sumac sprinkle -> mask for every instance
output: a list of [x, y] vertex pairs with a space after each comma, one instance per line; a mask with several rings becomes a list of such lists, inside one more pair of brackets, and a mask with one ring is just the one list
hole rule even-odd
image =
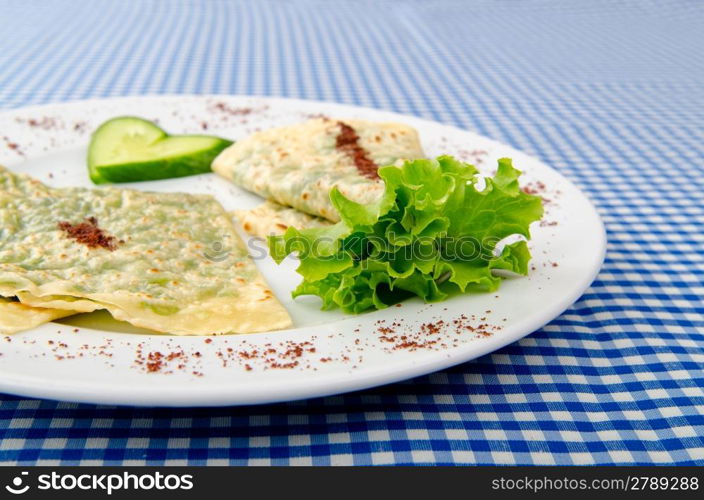
[[240, 108], [229, 107], [226, 103], [222, 102], [217, 102], [214, 107], [218, 110], [230, 115], [237, 116], [237, 115], [242, 116], [251, 114], [254, 109], [246, 107]]
[[336, 142], [336, 148], [349, 156], [353, 161], [355, 165], [362, 175], [371, 179], [378, 179], [378, 165], [369, 157], [367, 152], [359, 143], [359, 137], [353, 128], [343, 122], [339, 121], [340, 132], [337, 137]]
[[89, 217], [82, 222], [75, 224], [65, 221], [59, 222], [58, 227], [74, 240], [91, 248], [103, 248], [112, 251], [116, 250], [119, 243], [125, 243], [121, 241], [118, 242], [116, 238], [105, 233], [102, 229], [98, 227], [98, 220], [94, 217]]

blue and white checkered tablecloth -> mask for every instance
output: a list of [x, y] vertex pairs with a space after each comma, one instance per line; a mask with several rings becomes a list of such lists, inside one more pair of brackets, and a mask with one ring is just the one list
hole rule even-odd
[[327, 100], [388, 109], [453, 124], [490, 136], [537, 156], [569, 177], [592, 197], [608, 228], [609, 246], [604, 269], [586, 294], [555, 321], [522, 341], [476, 361], [407, 382], [353, 394], [272, 406], [213, 409], [136, 409], [49, 402], [5, 396], [0, 397], [0, 463], [28, 464], [704, 464], [704, 59], [704, 3], [700, 1], [469, 1], [291, 0], [249, 2], [206, 0], [145, 1], [47, 0], [0, 0], [0, 108], [96, 97], [156, 93], [221, 93], [271, 95]]

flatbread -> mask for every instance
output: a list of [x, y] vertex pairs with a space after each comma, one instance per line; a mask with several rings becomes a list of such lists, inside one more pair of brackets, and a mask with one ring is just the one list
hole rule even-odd
[[243, 210], [238, 210], [234, 212], [244, 231], [250, 235], [262, 238], [273, 235], [280, 235], [286, 232], [289, 227], [294, 227], [300, 229], [330, 225], [330, 221], [304, 213], [298, 210], [268, 200], [253, 209]]
[[[190, 335], [268, 331], [291, 326], [291, 319], [261, 276], [223, 208], [212, 196], [171, 193], [151, 193], [122, 189], [49, 188], [26, 176], [16, 175], [0, 166], [0, 296], [17, 296], [23, 304], [38, 307], [66, 308], [78, 311], [106, 309], [116, 318], [147, 329], [175, 334]], [[76, 225], [92, 219], [114, 248], [90, 247], [59, 227], [61, 223]]]
[[[73, 315], [75, 312], [63, 309], [52, 309], [32, 307], [18, 302], [14, 297], [0, 297], [0, 334], [11, 334], [26, 330], [31, 329], [53, 320]], [[41, 191], [45, 188], [39, 181], [29, 180], [21, 180], [14, 176], [0, 176], [0, 191], [16, 196], [23, 196], [37, 190]], [[0, 219], [0, 229], [4, 226], [2, 217]], [[9, 215], [0, 211], [0, 217]]]
[[214, 161], [212, 167], [215, 172], [242, 187], [280, 204], [292, 207], [309, 214], [337, 222], [339, 217], [329, 199], [329, 192], [336, 185], [344, 195], [353, 201], [364, 204], [377, 200], [384, 191], [383, 182], [377, 178], [371, 178], [358, 166], [349, 150], [342, 149], [337, 145], [343, 125], [351, 127], [358, 137], [357, 143], [363, 150], [366, 157], [378, 166], [394, 164], [404, 159], [424, 158], [417, 132], [411, 126], [395, 123], [382, 123], [357, 120], [336, 120], [319, 118], [292, 126], [261, 131], [237, 142], [222, 152]]
[[28, 306], [4, 297], [0, 297], [0, 333], [5, 335], [12, 334], [37, 327], [53, 320], [73, 315], [75, 312], [64, 310], [39, 308]]

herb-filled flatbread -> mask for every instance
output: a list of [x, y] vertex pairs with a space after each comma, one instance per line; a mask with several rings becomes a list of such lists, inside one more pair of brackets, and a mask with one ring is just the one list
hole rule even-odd
[[233, 213], [237, 218], [245, 232], [251, 235], [263, 238], [272, 235], [279, 235], [284, 234], [289, 227], [294, 227], [298, 229], [303, 229], [324, 226], [332, 223], [325, 219], [307, 214], [293, 208], [285, 206], [269, 200], [254, 208], [246, 210], [237, 210]]
[[0, 334], [11, 334], [36, 327], [53, 320], [69, 316], [75, 314], [74, 312], [65, 310], [40, 308], [28, 306], [17, 301], [4, 297], [0, 297]]
[[[39, 326], [50, 321], [75, 314], [75, 312], [63, 309], [52, 309], [33, 307], [18, 302], [15, 297], [0, 297], [0, 334], [12, 334]], [[36, 191], [42, 191], [47, 188], [38, 181], [12, 176], [0, 175], [0, 192], [15, 196], [24, 196]], [[4, 237], [3, 228], [7, 222], [4, 218], [10, 215], [0, 210], [0, 238]]]
[[339, 218], [329, 199], [330, 191], [334, 185], [348, 198], [362, 204], [374, 202], [383, 192], [384, 187], [377, 174], [378, 167], [395, 163], [400, 160], [424, 157], [417, 133], [411, 126], [395, 123], [383, 123], [355, 120], [340, 120], [319, 118], [292, 126], [261, 131], [237, 142], [222, 152], [213, 162], [213, 170], [238, 185], [275, 202], [295, 208], [306, 213], [336, 222]]
[[284, 328], [291, 324], [290, 317], [264, 281], [235, 231], [228, 215], [212, 196], [171, 193], [150, 193], [121, 189], [49, 188], [28, 177], [13, 174], [0, 166], [0, 296], [17, 297], [24, 305], [79, 311], [106, 309], [116, 318], [144, 328], [176, 334], [246, 333]]

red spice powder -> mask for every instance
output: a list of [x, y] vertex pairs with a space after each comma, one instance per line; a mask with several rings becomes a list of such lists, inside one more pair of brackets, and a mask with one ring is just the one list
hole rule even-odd
[[40, 119], [29, 118], [26, 122], [30, 127], [36, 128], [40, 128], [46, 130], [54, 130], [60, 128], [59, 123], [54, 117], [45, 116]]
[[[170, 341], [160, 350], [147, 350], [144, 343], [134, 344], [128, 341], [120, 341], [121, 346], [136, 348], [133, 367], [149, 374], [167, 375], [179, 372], [199, 377], [204, 376], [202, 367], [218, 359], [223, 367], [238, 366], [247, 372], [258, 370], [282, 370], [301, 369], [318, 370], [314, 363], [351, 363], [351, 368], [357, 368], [363, 361], [362, 354], [369, 345], [368, 341], [379, 342], [385, 352], [430, 350], [435, 351], [456, 347], [473, 339], [490, 336], [502, 329], [499, 325], [489, 323], [490, 319], [480, 314], [462, 315], [448, 318], [444, 313], [443, 317], [435, 316], [429, 321], [419, 323], [402, 319], [376, 321], [369, 336], [357, 337], [339, 352], [332, 353], [315, 345], [318, 337], [312, 336], [309, 341], [286, 341], [254, 345], [246, 341], [230, 347], [228, 339], [219, 340], [220, 346], [214, 352], [185, 349], [175, 341]], [[87, 356], [104, 357], [108, 366], [114, 366], [111, 341], [107, 338], [104, 345], [92, 346], [70, 347], [68, 343], [46, 338], [47, 352], [40, 355], [63, 360], [68, 360]], [[349, 332], [339, 332], [327, 338], [348, 337]], [[207, 344], [214, 344], [214, 338], [208, 337], [202, 340]], [[355, 328], [354, 332], [359, 334], [362, 328]], [[4, 341], [11, 342], [11, 338], [6, 336]], [[485, 314], [490, 314], [492, 310], [485, 310]]]
[[151, 373], [160, 371], [163, 366], [163, 355], [159, 352], [150, 352], [147, 358], [146, 367], [147, 371]]
[[229, 106], [223, 102], [219, 102], [214, 105], [214, 108], [222, 112], [235, 116], [242, 116], [251, 114], [254, 109], [246, 107], [240, 108], [236, 108]]
[[25, 156], [23, 151], [20, 148], [19, 144], [16, 143], [11, 141], [7, 136], [3, 136], [3, 140], [4, 140], [7, 147], [11, 150], [18, 154], [18, 155]]
[[538, 181], [534, 183], [529, 183], [522, 188], [522, 191], [530, 195], [540, 196], [544, 204], [552, 203], [552, 200], [543, 195], [547, 191], [547, 187], [542, 181]]
[[[492, 325], [485, 322], [478, 323], [476, 315], [469, 316], [461, 315], [451, 320], [435, 318], [431, 321], [422, 324], [418, 327], [406, 324], [403, 319], [388, 324], [384, 319], [376, 322], [375, 331], [378, 340], [390, 345], [384, 349], [388, 352], [403, 350], [413, 351], [422, 350], [438, 350], [450, 347], [456, 347], [462, 342], [461, 338], [466, 334], [470, 334], [469, 338], [486, 337], [501, 329], [501, 327]], [[484, 321], [488, 318], [483, 317], [478, 321]]]
[[115, 237], [107, 234], [98, 226], [98, 220], [94, 217], [89, 217], [82, 222], [75, 224], [65, 221], [58, 223], [58, 227], [74, 240], [91, 248], [103, 248], [110, 251], [116, 250], [118, 244], [123, 244], [124, 240], [117, 241]]
[[342, 122], [337, 122], [340, 128], [340, 132], [336, 140], [336, 148], [349, 156], [353, 161], [355, 165], [362, 175], [371, 179], [378, 179], [378, 165], [368, 156], [368, 152], [358, 143], [360, 139], [355, 130], [350, 126]]
[[265, 369], [292, 369], [301, 365], [307, 355], [316, 353], [316, 348], [312, 342], [306, 341], [301, 342], [287, 341], [275, 344], [269, 343], [259, 347], [252, 346], [247, 349], [234, 349], [230, 347], [223, 349], [219, 349], [215, 354], [220, 360], [223, 367], [225, 367], [232, 363], [236, 363], [244, 366], [249, 372], [252, 367], [250, 361], [262, 366]]
[[529, 183], [521, 189], [527, 194], [534, 195], [542, 194], [541, 193], [545, 192], [546, 188], [545, 184], [539, 181], [535, 183]]

